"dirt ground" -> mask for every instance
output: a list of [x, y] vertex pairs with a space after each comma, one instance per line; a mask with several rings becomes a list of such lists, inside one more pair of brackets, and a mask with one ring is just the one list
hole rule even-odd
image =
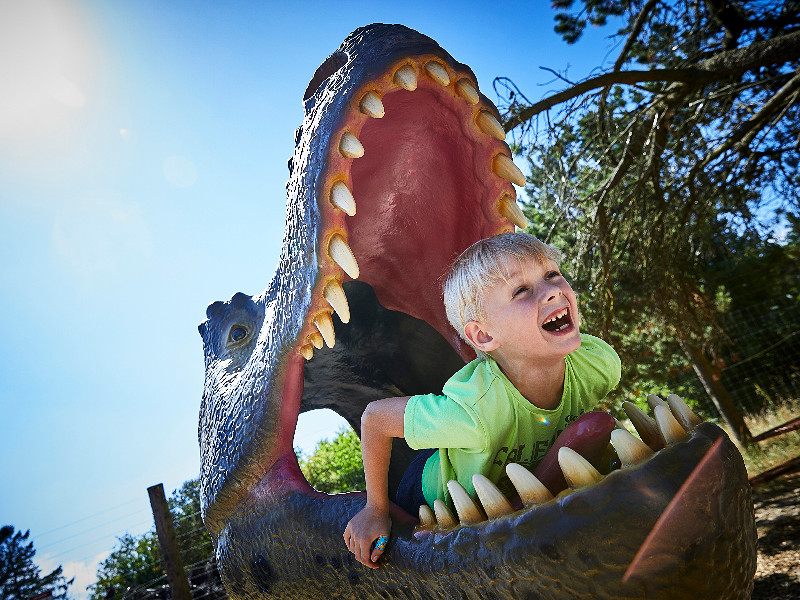
[[790, 476], [781, 477], [771, 482], [753, 488], [753, 495], [758, 536], [758, 548], [757, 569], [752, 600], [800, 600], [800, 474]]

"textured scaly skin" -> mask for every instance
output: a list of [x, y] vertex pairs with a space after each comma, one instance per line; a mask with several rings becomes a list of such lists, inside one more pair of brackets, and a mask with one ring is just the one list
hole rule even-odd
[[[423, 78], [422, 64], [433, 56], [453, 74], [474, 81], [474, 75], [430, 39], [402, 26], [374, 25], [355, 31], [318, 71], [305, 99], [306, 114], [290, 166], [286, 228], [280, 263], [267, 289], [255, 298], [237, 293], [230, 301], [213, 303], [199, 329], [204, 340], [206, 377], [199, 427], [203, 515], [215, 543], [219, 566], [229, 594], [235, 598], [599, 598], [749, 598], [755, 569], [755, 529], [749, 487], [740, 454], [722, 431], [707, 422], [692, 430], [690, 440], [669, 446], [641, 466], [614, 471], [600, 483], [506, 517], [448, 531], [413, 533], [414, 519], [397, 510], [391, 538], [381, 569], [371, 570], [357, 563], [341, 541], [345, 524], [365, 503], [360, 494], [329, 496], [311, 490], [300, 473], [291, 447], [298, 412], [327, 405], [339, 411], [358, 430], [359, 415], [368, 401], [387, 396], [435, 391], [468, 355], [434, 306], [441, 300], [419, 292], [420, 281], [396, 294], [386, 282], [382, 259], [412, 243], [379, 248], [382, 238], [357, 237], [356, 223], [333, 211], [327, 201], [330, 180], [337, 172], [357, 190], [356, 177], [336, 150], [341, 133], [349, 128], [369, 138], [368, 125], [354, 119], [362, 93], [375, 83], [388, 106], [397, 104], [387, 91], [392, 72], [407, 59]], [[467, 212], [443, 205], [452, 220], [434, 223], [426, 237], [447, 237], [445, 245], [433, 247], [424, 265], [408, 264], [409, 273], [430, 265], [426, 280], [445, 270], [454, 253], [475, 240], [512, 227], [494, 212], [498, 195], [512, 187], [503, 181], [487, 189], [482, 224], [466, 224]], [[344, 285], [354, 318], [347, 326], [335, 318], [336, 347], [316, 349], [308, 362], [300, 355], [314, 331], [313, 318], [323, 310], [322, 287], [333, 276]], [[363, 266], [358, 282], [336, 270], [326, 250], [333, 232], [344, 233]], [[404, 205], [378, 209], [390, 224], [386, 239], [401, 239]], [[394, 473], [402, 472], [410, 453], [400, 444], [393, 453]], [[360, 215], [370, 211], [369, 199], [356, 196]], [[490, 102], [480, 95], [480, 106], [497, 114]], [[508, 149], [501, 141], [489, 150]]]

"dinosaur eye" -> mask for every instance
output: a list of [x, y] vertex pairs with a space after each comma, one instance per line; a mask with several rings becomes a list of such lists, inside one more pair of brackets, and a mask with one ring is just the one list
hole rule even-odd
[[247, 337], [248, 331], [243, 325], [237, 325], [232, 327], [229, 334], [229, 342], [236, 344], [242, 341]]

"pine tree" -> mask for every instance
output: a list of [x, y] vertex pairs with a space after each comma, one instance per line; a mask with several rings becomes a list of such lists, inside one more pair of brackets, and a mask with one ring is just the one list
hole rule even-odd
[[0, 528], [0, 597], [4, 600], [26, 600], [49, 591], [54, 599], [66, 599], [68, 586], [72, 584], [73, 580], [66, 581], [63, 575], [61, 565], [56, 569], [46, 576], [42, 576], [39, 568], [34, 562], [35, 551], [32, 541], [27, 542], [31, 531], [23, 533], [14, 530], [13, 526], [7, 525]]

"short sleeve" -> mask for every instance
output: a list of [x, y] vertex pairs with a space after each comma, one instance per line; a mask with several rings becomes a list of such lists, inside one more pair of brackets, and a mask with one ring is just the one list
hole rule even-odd
[[404, 415], [404, 433], [406, 441], [412, 449], [433, 448], [455, 448], [478, 451], [484, 451], [488, 439], [484, 428], [477, 415], [449, 397], [440, 395], [431, 394], [412, 396], [407, 403]]
[[607, 343], [599, 338], [589, 335], [581, 334], [581, 347], [569, 355], [577, 380], [585, 392], [581, 395], [585, 409], [591, 409], [619, 384], [621, 373], [621, 361], [615, 350]]

